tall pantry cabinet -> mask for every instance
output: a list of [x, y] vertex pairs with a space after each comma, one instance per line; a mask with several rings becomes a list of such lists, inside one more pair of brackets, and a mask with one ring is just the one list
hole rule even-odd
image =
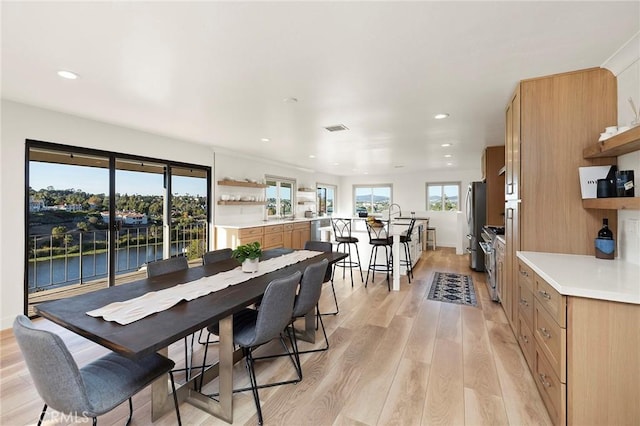
[[[592, 145], [604, 128], [617, 123], [617, 91], [616, 78], [607, 69], [595, 68], [520, 81], [506, 109], [505, 144], [505, 205], [506, 273], [502, 301], [507, 318], [526, 355], [526, 345], [535, 344], [531, 331], [526, 325], [532, 323], [529, 317], [533, 305], [526, 285], [517, 285], [529, 278], [526, 271], [519, 267], [516, 250], [594, 255], [594, 239], [602, 224], [602, 218], [607, 217], [615, 236], [617, 225], [617, 211], [611, 210], [583, 209], [578, 171], [578, 167], [611, 164], [616, 160], [611, 158], [588, 160], [583, 159], [583, 149]], [[566, 374], [559, 373], [556, 378], [562, 390], [556, 398], [565, 402], [552, 407], [544, 400], [554, 423], [563, 424], [567, 421], [566, 410], [572, 403], [566, 399], [572, 393], [567, 394]], [[536, 379], [537, 364], [548, 362], [543, 353], [533, 366], [530, 357], [526, 359]], [[543, 378], [540, 386], [548, 386], [549, 380]]]

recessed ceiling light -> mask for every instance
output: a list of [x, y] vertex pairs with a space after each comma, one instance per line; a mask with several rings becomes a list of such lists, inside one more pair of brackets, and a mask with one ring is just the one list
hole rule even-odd
[[448, 166], [452, 166], [454, 164], [450, 162], [449, 162], [445, 164]]
[[363, 172], [364, 175], [368, 175], [369, 173], [365, 171], [366, 172]]
[[441, 144], [441, 147], [449, 147], [453, 144], [449, 143], [445, 143]]
[[288, 103], [294, 103], [298, 102], [298, 99], [294, 97], [288, 97], [283, 99], [283, 102]]
[[59, 76], [66, 79], [74, 80], [78, 78], [79, 77], [78, 74], [75, 73], [70, 71], [65, 70], [61, 70], [57, 72], [58, 76]]
[[445, 154], [444, 157], [446, 158], [450, 158], [453, 156], [450, 154]]
[[403, 165], [394, 165], [394, 168], [402, 168], [405, 166]]
[[448, 113], [440, 113], [433, 116], [435, 117], [433, 118], [438, 119], [444, 119], [450, 116], [449, 115]]
[[270, 142], [270, 139], [268, 138], [261, 138], [260, 140], [263, 142]]
[[312, 159], [315, 158], [316, 158], [316, 156], [312, 154], [311, 153], [308, 157]]
[[333, 166], [337, 166], [340, 164], [338, 162], [334, 162], [330, 164]]

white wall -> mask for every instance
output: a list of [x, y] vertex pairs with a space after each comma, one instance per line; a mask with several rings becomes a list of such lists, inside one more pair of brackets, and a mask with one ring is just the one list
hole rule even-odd
[[[631, 96], [635, 104], [636, 108], [640, 108], [640, 33], [639, 33], [610, 58], [603, 66], [609, 69], [617, 76], [618, 92], [618, 126], [628, 126], [635, 118], [628, 100]], [[617, 236], [618, 258], [640, 265], [640, 210], [618, 210], [618, 231]], [[618, 157], [618, 170], [634, 170], [635, 188], [635, 196], [640, 198], [640, 152], [637, 151]]]
[[25, 156], [25, 140], [30, 139], [158, 158], [209, 166], [213, 166], [213, 150], [209, 147], [125, 128], [3, 100], [2, 104], [0, 156], [1, 160], [0, 179], [0, 329], [10, 328], [15, 315], [23, 313], [24, 279], [24, 250]]
[[415, 211], [417, 216], [425, 215], [430, 218], [429, 225], [437, 229], [437, 246], [452, 247], [468, 247], [465, 241], [466, 229], [466, 221], [458, 222], [458, 215], [454, 212], [426, 212], [426, 182], [460, 182], [460, 188], [461, 212], [465, 211], [464, 199], [469, 182], [481, 180], [480, 158], [478, 158], [478, 168], [473, 170], [427, 170], [419, 172], [395, 175], [371, 175], [352, 177], [344, 177], [340, 178], [338, 215], [345, 216], [353, 216], [353, 185], [362, 184], [391, 184], [393, 188], [392, 201], [400, 205], [402, 209], [403, 216], [409, 216], [411, 211]]

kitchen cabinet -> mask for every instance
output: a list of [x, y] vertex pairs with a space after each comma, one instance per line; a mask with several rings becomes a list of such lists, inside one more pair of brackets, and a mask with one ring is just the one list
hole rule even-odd
[[504, 194], [505, 178], [504, 174], [499, 174], [499, 170], [505, 166], [505, 146], [493, 146], [485, 148], [481, 162], [483, 179], [486, 183], [486, 225], [503, 226], [504, 222]]
[[550, 253], [521, 252], [518, 259], [521, 294], [518, 341], [526, 359], [544, 403], [554, 424], [559, 425], [607, 424], [624, 425], [637, 424], [640, 417], [638, 398], [640, 394], [640, 364], [637, 359], [640, 348], [640, 300], [637, 291], [638, 266], [620, 261], [602, 261], [589, 256], [561, 255]]
[[280, 248], [284, 247], [283, 232], [284, 228], [282, 224], [266, 226], [263, 229], [263, 248], [266, 249]]
[[597, 68], [520, 81], [505, 110], [505, 203], [506, 277], [503, 289], [511, 298], [505, 302], [505, 312], [513, 330], [517, 332], [518, 318], [515, 314], [517, 303], [517, 273], [516, 251], [523, 250], [594, 255], [593, 240], [605, 217], [609, 218], [610, 227], [615, 234], [617, 225], [617, 213], [610, 210], [584, 210], [582, 201], [577, 169], [582, 166], [611, 164], [611, 158], [583, 159], [583, 152], [604, 128], [616, 123], [616, 105], [617, 91], [616, 78], [607, 69]]
[[[585, 159], [591, 159], [607, 157], [615, 157], [640, 150], [640, 126], [636, 126], [626, 131], [616, 135], [602, 142], [590, 145], [583, 150], [583, 155]], [[614, 209], [618, 210], [627, 209], [640, 210], [640, 194], [633, 197], [626, 197], [591, 199], [584, 199], [582, 203], [585, 209]], [[609, 161], [617, 161], [609, 158]]]
[[216, 226], [216, 248], [219, 249], [228, 247], [234, 249], [241, 244], [246, 244], [252, 242], [259, 242], [263, 249], [283, 248], [303, 249], [305, 244], [310, 238], [310, 221], [300, 221], [298, 222], [287, 222], [261, 226], [233, 227], [235, 226]]
[[303, 249], [306, 242], [310, 240], [310, 222], [306, 221], [304, 222], [294, 223], [292, 233], [292, 248], [297, 249]]
[[292, 238], [293, 230], [293, 223], [285, 223], [283, 226], [283, 246], [286, 248], [293, 248]]

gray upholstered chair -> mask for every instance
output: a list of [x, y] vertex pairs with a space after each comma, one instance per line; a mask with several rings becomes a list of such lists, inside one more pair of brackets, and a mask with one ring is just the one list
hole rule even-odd
[[[251, 384], [250, 388], [237, 389], [233, 392], [245, 391], [251, 388], [258, 415], [259, 424], [263, 424], [263, 420], [258, 391], [260, 387], [272, 386], [276, 384], [262, 385], [257, 384], [254, 366], [253, 350], [262, 345], [275, 339], [279, 339], [284, 348], [287, 349], [283, 334], [291, 321], [296, 293], [301, 276], [299, 271], [289, 276], [271, 281], [265, 291], [260, 306], [258, 310], [247, 308], [235, 314], [233, 318], [233, 343], [242, 349]], [[210, 333], [219, 335], [219, 327], [217, 323], [208, 327]], [[278, 385], [300, 382], [299, 378], [277, 383]], [[299, 368], [293, 355], [289, 354], [298, 373]], [[206, 360], [206, 348], [203, 363], [203, 373]], [[293, 336], [289, 336], [293, 346]], [[218, 396], [214, 393], [211, 397]]]
[[[329, 312], [321, 313], [321, 315], [336, 315], [339, 313], [339, 309], [336, 294], [333, 280], [334, 268], [332, 267], [328, 267], [324, 276], [323, 283], [331, 282], [332, 291], [335, 305], [335, 311]], [[329, 242], [321, 241], [307, 241], [305, 244], [305, 250], [319, 251], [326, 252], [333, 252], [333, 244]]]
[[[188, 262], [186, 257], [181, 256], [160, 260], [148, 263], [147, 266], [147, 277], [150, 278], [188, 269]], [[186, 367], [173, 370], [174, 371], [185, 371], [187, 380], [191, 379], [190, 378], [192, 361], [192, 357], [189, 353], [189, 347], [192, 355], [193, 353], [194, 334], [191, 337], [191, 346], [188, 342], [188, 337], [184, 337], [184, 351]]]
[[188, 269], [188, 262], [186, 258], [187, 257], [179, 256], [167, 259], [151, 262], [147, 264], [147, 276], [149, 278], [174, 272], [182, 270]]
[[232, 249], [228, 248], [224, 248], [216, 250], [207, 252], [203, 255], [203, 265], [206, 265], [218, 262], [224, 260], [232, 258]]
[[35, 328], [27, 316], [20, 315], [14, 320], [13, 331], [39, 395], [46, 402], [39, 418], [38, 426], [42, 423], [48, 406], [64, 414], [76, 414], [93, 418], [93, 425], [97, 423], [97, 416], [107, 413], [128, 399], [129, 403], [129, 411], [128, 426], [133, 415], [132, 396], [166, 373], [170, 374], [178, 425], [181, 421], [172, 372], [174, 362], [155, 353], [138, 359], [130, 359], [115, 353], [111, 353], [79, 369], [69, 350], [60, 337], [52, 332]]

